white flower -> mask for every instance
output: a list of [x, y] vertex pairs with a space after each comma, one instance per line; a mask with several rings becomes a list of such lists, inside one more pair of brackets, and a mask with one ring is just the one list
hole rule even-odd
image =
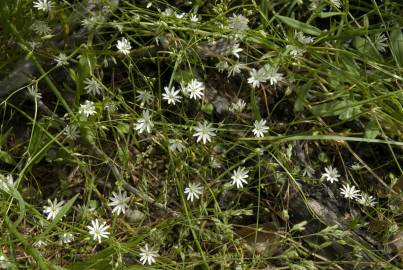
[[305, 36], [302, 32], [298, 32], [297, 34], [297, 38], [300, 43], [304, 44], [308, 44], [313, 42], [314, 40], [313, 38], [309, 36]]
[[166, 86], [164, 89], [165, 93], [163, 94], [162, 95], [164, 100], [167, 100], [168, 104], [173, 104], [174, 106], [176, 102], [180, 103], [181, 96], [179, 96], [180, 90], [175, 90], [175, 88], [173, 87], [170, 88]]
[[332, 183], [334, 182], [338, 182], [338, 178], [341, 176], [338, 173], [338, 172], [337, 168], [333, 168], [332, 166], [329, 166], [325, 168], [325, 173], [323, 173], [321, 178], [326, 178], [326, 180]]
[[210, 124], [205, 121], [203, 124], [199, 123], [198, 122], [198, 127], [196, 127], [194, 128], [196, 132], [193, 136], [196, 137], [197, 135], [197, 142], [203, 141], [203, 145], [204, 144], [208, 141], [209, 142], [211, 142], [211, 137], [217, 136], [216, 135], [214, 132], [215, 128], [211, 128], [211, 124]]
[[127, 195], [127, 193], [125, 190], [123, 193], [119, 191], [119, 193], [112, 192], [113, 197], [109, 197], [110, 203], [107, 204], [112, 207], [113, 207], [112, 212], [113, 213], [117, 212], [117, 215], [121, 215], [119, 214], [121, 213], [125, 214], [125, 212], [128, 207], [128, 203], [130, 199]]
[[266, 79], [270, 81], [270, 85], [274, 85], [277, 84], [278, 81], [283, 79], [283, 75], [284, 74], [276, 72], [278, 71], [278, 67], [274, 67], [268, 64], [264, 66], [265, 73], [266, 77]]
[[314, 177], [313, 176], [315, 172], [314, 168], [311, 166], [310, 165], [306, 165], [303, 170], [302, 175], [306, 177], [306, 176], [310, 177]]
[[57, 56], [54, 58], [57, 64], [57, 66], [66, 66], [70, 63], [68, 63], [69, 58], [64, 53], [60, 53], [59, 56]]
[[237, 43], [233, 45], [231, 49], [231, 54], [232, 54], [238, 58], [239, 58], [239, 54], [238, 53], [244, 50], [241, 48], [239, 48], [239, 43]]
[[291, 57], [294, 58], [300, 58], [305, 52], [305, 50], [297, 47], [293, 45], [287, 45], [286, 47], [286, 51], [288, 51]]
[[264, 69], [259, 69], [259, 71], [255, 71], [257, 70], [253, 68], [250, 72], [250, 76], [248, 79], [248, 83], [251, 84], [253, 88], [258, 87], [260, 87], [260, 83], [263, 83], [267, 81], [266, 75]]
[[51, 31], [51, 29], [46, 22], [40, 20], [36, 20], [32, 25], [31, 28], [37, 35], [44, 36], [49, 35]]
[[63, 133], [66, 137], [67, 138], [71, 140], [76, 140], [79, 136], [80, 133], [79, 132], [78, 126], [69, 124], [71, 125], [67, 125], [64, 130]]
[[190, 200], [192, 203], [194, 199], [194, 198], [199, 199], [199, 194], [200, 196], [203, 192], [203, 187], [198, 183], [189, 183], [188, 187], [186, 189], [185, 187], [184, 193], [187, 194], [187, 200]]
[[386, 43], [387, 39], [387, 37], [385, 37], [384, 33], [379, 33], [375, 36], [374, 41], [374, 45], [378, 51], [382, 52], [386, 52], [386, 49], [384, 48], [388, 47], [388, 44]]
[[27, 87], [28, 91], [28, 93], [33, 99], [40, 100], [42, 99], [42, 94], [40, 93], [38, 88], [36, 87], [38, 86], [35, 86], [31, 85]]
[[162, 13], [161, 11], [161, 15], [162, 15], [167, 17], [172, 16], [174, 15], [174, 11], [170, 8], [166, 8]]
[[54, 7], [54, 3], [52, 1], [44, 0], [36, 0], [34, 3], [34, 7], [39, 10], [46, 11], [44, 12], [49, 11]]
[[341, 193], [344, 197], [344, 198], [351, 199], [357, 199], [360, 195], [360, 190], [356, 189], [354, 185], [351, 186], [348, 184], [344, 185], [341, 189], [340, 187]]
[[137, 101], [141, 102], [140, 106], [142, 107], [146, 104], [151, 104], [153, 102], [154, 96], [149, 92], [144, 90], [142, 91], [138, 91], [138, 95], [136, 97], [136, 101]]
[[156, 262], [155, 258], [159, 256], [158, 252], [152, 249], [150, 249], [148, 248], [148, 244], [146, 244], [144, 248], [140, 248], [140, 260], [143, 265], [147, 263], [150, 265]]
[[269, 129], [266, 125], [266, 120], [261, 119], [260, 121], [256, 120], [255, 119], [254, 125], [254, 129], [252, 131], [256, 138], [257, 137], [263, 137], [264, 135]]
[[13, 177], [11, 174], [7, 176], [7, 177], [1, 174], [0, 175], [0, 189], [7, 193], [10, 193], [11, 190], [15, 188], [15, 185]]
[[330, 0], [331, 3], [336, 7], [340, 9], [341, 8], [341, 4], [340, 0]]
[[116, 112], [118, 110], [118, 106], [117, 102], [111, 100], [105, 99], [107, 100], [103, 99], [106, 101], [104, 106], [104, 110], [106, 110], [111, 113]]
[[222, 168], [222, 164], [218, 159], [213, 156], [211, 156], [210, 159], [211, 164], [212, 168]]
[[169, 147], [168, 145], [169, 150], [174, 151], [182, 152], [183, 151], [185, 147], [182, 142], [181, 140], [175, 139], [169, 139]]
[[187, 14], [185, 13], [177, 13], [175, 12], [174, 14], [176, 18], [180, 19], [185, 18], [183, 17]]
[[4, 255], [0, 255], [0, 269], [9, 269], [7, 268], [11, 267], [11, 263]]
[[233, 16], [228, 19], [229, 23], [229, 28], [238, 31], [245, 31], [249, 29], [248, 24], [249, 21], [248, 18], [244, 17], [243, 15], [239, 15], [233, 14]]
[[82, 20], [82, 25], [88, 29], [96, 29], [100, 26], [106, 22], [106, 17], [102, 14], [99, 13], [92, 16], [86, 18]]
[[358, 197], [360, 198], [356, 198], [356, 201], [360, 204], [366, 206], [372, 207], [375, 206], [376, 203], [374, 198], [371, 196], [365, 193], [363, 193]]
[[198, 18], [196, 14], [191, 14], [190, 19], [190, 21], [194, 22], [198, 22], [199, 19]]
[[240, 62], [236, 62], [236, 63], [232, 65], [227, 68], [228, 72], [228, 77], [227, 75], [228, 79], [231, 75], [232, 76], [236, 74], [239, 74], [241, 71], [241, 67], [245, 66], [244, 65], [239, 63]]
[[361, 163], [356, 162], [355, 163], [351, 165], [351, 169], [357, 171], [362, 169], [363, 167], [363, 165], [359, 164]]
[[205, 90], [203, 83], [195, 79], [192, 79], [190, 83], [186, 86], [186, 92], [191, 96], [189, 97], [193, 99], [202, 98], [204, 94], [203, 93], [204, 88]]
[[225, 70], [229, 67], [228, 63], [225, 61], [220, 61], [220, 62], [216, 64], [216, 68], [217, 68], [219, 72], [223, 72]]
[[101, 86], [99, 82], [93, 78], [86, 78], [84, 81], [85, 86], [84, 89], [86, 90], [87, 94], [92, 95], [94, 96], [98, 94], [98, 95], [101, 94], [100, 87], [101, 89]]
[[92, 220], [91, 223], [93, 225], [88, 225], [87, 227], [89, 231], [89, 234], [92, 235], [94, 240], [98, 240], [99, 243], [101, 243], [101, 238], [108, 238], [110, 233], [106, 230], [111, 226], [107, 225], [106, 226], [106, 222], [103, 222], [101, 225], [98, 220], [99, 219], [94, 219], [96, 220]]
[[138, 119], [137, 123], [135, 127], [135, 129], [139, 132], [137, 133], [142, 133], [146, 130], [149, 134], [151, 131], [151, 130], [154, 126], [154, 124], [151, 119], [151, 116], [148, 109], [147, 109], [142, 112], [142, 117]]
[[61, 243], [66, 244], [70, 243], [74, 240], [74, 236], [73, 233], [62, 233], [64, 234], [60, 235], [59, 239]]
[[43, 209], [44, 214], [47, 215], [47, 220], [54, 219], [58, 213], [59, 213], [63, 206], [64, 202], [64, 200], [63, 200], [59, 202], [58, 201], [56, 197], [53, 202], [49, 199], [47, 200], [49, 205], [48, 206], [44, 206]]
[[230, 107], [229, 108], [230, 111], [233, 112], [240, 113], [245, 109], [246, 105], [245, 101], [242, 99], [237, 99], [239, 100], [235, 103], [231, 103]]
[[130, 43], [126, 38], [122, 38], [122, 39], [117, 41], [117, 45], [116, 46], [119, 52], [125, 55], [128, 55], [130, 53], [131, 47]]
[[237, 188], [242, 188], [243, 186], [243, 184], [247, 184], [246, 178], [247, 180], [248, 176], [248, 173], [250, 172], [243, 167], [236, 168], [238, 169], [233, 171], [233, 175], [231, 177], [232, 181], [232, 185], [236, 185]]
[[94, 107], [94, 102], [86, 100], [85, 103], [86, 104], [80, 104], [80, 106], [79, 113], [85, 115], [87, 117], [91, 115], [92, 115], [96, 114], [95, 105]]
[[43, 240], [39, 240], [37, 241], [32, 245], [37, 248], [48, 246], [47, 245], [49, 244], [45, 241]]

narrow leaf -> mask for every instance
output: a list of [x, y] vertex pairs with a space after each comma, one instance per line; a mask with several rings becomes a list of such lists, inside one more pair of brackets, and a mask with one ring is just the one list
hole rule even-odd
[[287, 17], [279, 15], [276, 15], [277, 18], [282, 22], [293, 28], [303, 32], [307, 34], [313, 35], [317, 36], [321, 34], [321, 30], [313, 26], [306, 23], [301, 22], [297, 20]]

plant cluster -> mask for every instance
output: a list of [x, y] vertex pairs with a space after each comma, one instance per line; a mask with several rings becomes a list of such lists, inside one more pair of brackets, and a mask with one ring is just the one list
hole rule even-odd
[[0, 269], [136, 269], [141, 265], [165, 269], [401, 269], [403, 146], [403, 39], [400, 1], [318, 0], [222, 1], [46, 0], [4, 0], [0, 7], [0, 49], [6, 52], [0, 59], [0, 110], [3, 117], [0, 128]]

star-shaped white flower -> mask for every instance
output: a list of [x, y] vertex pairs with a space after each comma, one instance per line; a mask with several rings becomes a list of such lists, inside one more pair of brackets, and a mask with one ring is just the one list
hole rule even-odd
[[93, 225], [88, 225], [87, 227], [89, 231], [89, 234], [92, 235], [92, 236], [94, 240], [98, 240], [99, 243], [101, 243], [102, 238], [108, 238], [110, 233], [106, 230], [111, 226], [107, 225], [106, 226], [106, 222], [103, 222], [101, 225], [98, 220], [99, 219], [94, 219], [96, 220], [92, 220], [91, 223]]
[[47, 200], [49, 205], [48, 206], [44, 206], [43, 209], [44, 214], [47, 215], [47, 219], [50, 220], [50, 219], [54, 219], [58, 213], [59, 213], [63, 206], [64, 202], [63, 200], [59, 202], [58, 201], [56, 197], [53, 202], [49, 199]]
[[297, 34], [297, 38], [300, 43], [304, 44], [308, 44], [314, 42], [314, 38], [313, 38], [310, 36], [305, 36], [302, 32], [298, 32]]
[[200, 196], [203, 192], [203, 187], [198, 183], [189, 183], [189, 184], [187, 188], [185, 188], [184, 193], [187, 194], [187, 200], [190, 200], [192, 203], [194, 199], [199, 199], [199, 194]]
[[253, 88], [260, 87], [261, 82], [262, 83], [265, 83], [267, 80], [266, 73], [265, 75], [264, 69], [259, 69], [257, 72], [257, 70], [253, 68], [250, 72], [250, 76], [248, 79], [248, 83], [252, 85]]
[[74, 234], [72, 233], [63, 233], [63, 234], [59, 236], [59, 239], [61, 243], [66, 244], [71, 243], [74, 239]]
[[0, 269], [8, 269], [10, 268], [12, 264], [11, 263], [4, 255], [0, 255]]
[[58, 67], [59, 66], [67, 66], [69, 64], [68, 61], [69, 59], [67, 55], [63, 53], [61, 53], [53, 59], [56, 61]]
[[10, 193], [11, 190], [15, 188], [15, 185], [13, 176], [11, 174], [7, 176], [0, 174], [0, 189], [7, 193]]
[[193, 22], [198, 22], [199, 19], [198, 18], [196, 14], [191, 14], [190, 17], [190, 21]]
[[351, 199], [357, 199], [360, 195], [360, 190], [356, 189], [357, 188], [353, 185], [351, 186], [348, 184], [344, 185], [341, 189], [340, 187], [341, 193], [344, 197], [344, 198]]
[[145, 248], [140, 248], [140, 260], [143, 265], [147, 263], [150, 265], [156, 262], [155, 258], [159, 256], [158, 251], [151, 249], [148, 248], [148, 244], [147, 244], [143, 247]]
[[230, 28], [236, 31], [245, 31], [249, 29], [248, 22], [249, 24], [249, 19], [245, 17], [242, 15], [233, 14], [228, 20], [229, 24], [229, 28]]
[[271, 81], [270, 82], [270, 85], [274, 85], [278, 83], [277, 82], [283, 79], [283, 74], [278, 72], [278, 67], [273, 66], [269, 65], [265, 65], [264, 69], [265, 69], [266, 76], [267, 80]]
[[203, 141], [203, 145], [204, 144], [208, 142], [211, 142], [211, 137], [217, 136], [216, 135], [214, 132], [215, 129], [211, 127], [211, 124], [210, 124], [205, 121], [203, 124], [199, 123], [198, 122], [198, 127], [196, 127], [194, 128], [196, 132], [196, 133], [192, 136], [197, 137], [197, 142]]
[[241, 48], [239, 48], [239, 43], [237, 43], [233, 45], [231, 49], [231, 54], [232, 54], [238, 58], [239, 58], [239, 54], [238, 53], [244, 50]]
[[199, 80], [194, 79], [190, 81], [186, 87], [186, 91], [190, 96], [191, 99], [195, 99], [202, 98], [204, 95], [203, 91], [205, 88], [202, 82], [197, 81]]
[[147, 105], [152, 103], [154, 99], [154, 97], [149, 91], [143, 90], [144, 91], [139, 90], [135, 100], [141, 102], [140, 107], [142, 107], [147, 104]]
[[182, 142], [181, 140], [177, 139], [169, 139], [169, 147], [168, 145], [169, 150], [174, 151], [181, 152], [183, 151], [185, 147]]
[[170, 87], [164, 87], [165, 94], [164, 92], [162, 95], [162, 96], [164, 100], [167, 100], [168, 104], [173, 104], [174, 106], [176, 102], [180, 103], [181, 97], [179, 94], [180, 92], [180, 90], [175, 90], [175, 88], [174, 87], [168, 88]]
[[36, 9], [47, 12], [48, 11], [49, 11], [54, 7], [54, 3], [52, 1], [48, 0], [36, 0], [33, 4]]
[[333, 168], [332, 166], [329, 166], [325, 168], [325, 173], [322, 174], [322, 178], [326, 178], [326, 180], [332, 183], [334, 182], [338, 182], [338, 178], [341, 176], [338, 173], [338, 172], [337, 168]]
[[119, 52], [125, 55], [129, 55], [131, 48], [130, 42], [125, 38], [121, 38], [123, 39], [117, 41], [117, 45], [116, 46]]
[[247, 104], [246, 103], [243, 99], [237, 99], [239, 100], [235, 103], [231, 103], [229, 109], [231, 112], [240, 113], [244, 110]]
[[151, 133], [151, 129], [154, 127], [154, 123], [152, 121], [150, 113], [149, 115], [149, 110], [147, 109], [142, 112], [142, 117], [138, 119], [137, 123], [135, 126], [135, 128], [138, 132], [139, 133], [146, 131], [149, 133]]
[[365, 193], [363, 193], [358, 197], [360, 198], [356, 198], [356, 201], [360, 204], [368, 207], [372, 207], [375, 206], [376, 203], [374, 198], [371, 196]]
[[101, 86], [100, 84], [96, 79], [92, 78], [86, 78], [84, 81], [85, 86], [84, 88], [88, 94], [93, 96], [101, 94], [101, 90], [100, 92]]
[[118, 216], [121, 213], [125, 214], [125, 212], [128, 207], [128, 203], [130, 199], [131, 198], [127, 196], [127, 191], [119, 192], [120, 193], [112, 192], [113, 197], [110, 197], [109, 200], [111, 201], [107, 204], [112, 207], [112, 213], [116, 213]]
[[266, 125], [266, 120], [261, 119], [260, 121], [256, 120], [255, 119], [254, 125], [254, 129], [252, 130], [253, 134], [257, 137], [263, 137], [265, 132], [266, 133], [267, 133], [269, 129]]
[[243, 184], [247, 184], [246, 178], [247, 180], [249, 171], [244, 167], [240, 167], [233, 171], [233, 175], [231, 177], [232, 181], [232, 185], [236, 185], [237, 188], [242, 188], [243, 186]]
[[85, 115], [87, 117], [91, 115], [92, 115], [96, 114], [95, 105], [94, 107], [94, 102], [86, 100], [85, 103], [86, 104], [80, 104], [80, 106], [79, 113]]

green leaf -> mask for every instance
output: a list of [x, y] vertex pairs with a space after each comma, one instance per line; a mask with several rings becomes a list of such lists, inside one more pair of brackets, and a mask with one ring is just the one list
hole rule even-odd
[[129, 124], [125, 123], [120, 123], [115, 127], [119, 135], [123, 138], [129, 133], [131, 129]]
[[7, 140], [8, 136], [9, 136], [11, 131], [12, 131], [12, 127], [9, 129], [4, 133], [0, 134], [0, 147], [4, 145]]
[[294, 105], [294, 110], [295, 112], [299, 112], [303, 111], [306, 99], [307, 94], [313, 83], [313, 81], [311, 80], [307, 82], [309, 83], [304, 84], [301, 88], [296, 91], [297, 92], [297, 96]]
[[373, 139], [377, 137], [379, 135], [380, 131], [376, 122], [374, 121], [370, 121], [367, 126], [365, 130], [365, 138]]
[[16, 163], [16, 162], [9, 153], [4, 151], [0, 150], [0, 160], [6, 163], [11, 165], [15, 165]]
[[214, 109], [214, 108], [213, 104], [209, 103], [208, 103], [204, 105], [203, 105], [201, 109], [204, 112], [211, 115], [213, 113]]
[[390, 38], [391, 49], [395, 55], [400, 66], [401, 67], [403, 67], [403, 34], [401, 30], [400, 29], [396, 29], [391, 31]]
[[379, 61], [382, 61], [382, 58], [378, 51], [374, 48], [366, 38], [361, 38], [363, 37], [355, 36], [353, 40], [353, 46], [364, 56], [368, 56], [375, 59]]
[[279, 15], [275, 15], [276, 17], [277, 18], [282, 22], [293, 28], [303, 32], [307, 34], [313, 35], [317, 36], [321, 34], [321, 30], [313, 26], [306, 23], [301, 22], [297, 20], [287, 17]]
[[355, 106], [353, 102], [352, 101], [342, 100], [341, 101], [337, 100], [337, 101], [330, 102], [314, 106], [311, 111], [315, 116], [319, 116], [323, 117], [330, 116], [338, 116], [340, 120], [347, 120], [352, 118], [360, 114], [361, 113], [360, 106]]
[[346, 107], [346, 103], [343, 101], [332, 101], [334, 102], [329, 102], [322, 104], [317, 105], [312, 108], [311, 111], [314, 116], [322, 116], [320, 117], [333, 116], [338, 115], [342, 113], [344, 108]]
[[327, 18], [335, 16], [343, 15], [343, 12], [321, 12], [320, 14], [319, 12], [319, 17], [322, 18]]
[[186, 83], [191, 81], [194, 77], [194, 72], [193, 74], [192, 70], [177, 70], [174, 75], [173, 80], [180, 84], [183, 82], [185, 82]]
[[260, 4], [260, 9], [261, 21], [266, 28], [267, 25], [268, 17], [269, 5], [269, 1], [267, 0], [262, 0]]
[[349, 106], [345, 109], [339, 114], [339, 119], [342, 120], [348, 120], [354, 118], [360, 114], [361, 112], [360, 106], [354, 106], [351, 102], [347, 102], [346, 101], [347, 105], [351, 104], [351, 106]]
[[254, 115], [255, 119], [260, 120], [261, 118], [259, 107], [257, 103], [257, 98], [255, 94], [255, 89], [253, 88], [251, 92], [250, 99], [251, 108]]

